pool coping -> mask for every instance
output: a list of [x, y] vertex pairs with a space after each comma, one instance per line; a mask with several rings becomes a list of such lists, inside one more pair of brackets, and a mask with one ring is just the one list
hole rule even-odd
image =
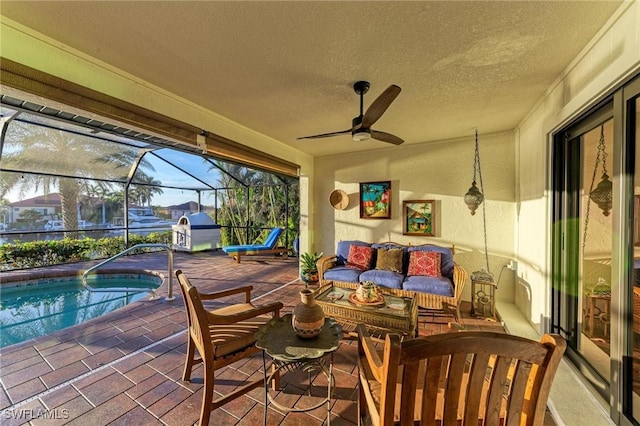
[[[74, 271], [66, 270], [32, 271], [0, 280], [0, 289], [7, 287], [15, 287], [25, 285], [33, 285], [28, 283], [38, 284], [41, 281], [50, 279], [73, 278], [80, 278], [86, 270], [83, 269]], [[106, 268], [93, 272], [98, 275], [148, 275], [157, 277], [161, 279], [161, 283], [158, 287], [158, 290], [162, 288], [166, 281], [166, 277], [164, 273], [149, 269], [121, 268]]]

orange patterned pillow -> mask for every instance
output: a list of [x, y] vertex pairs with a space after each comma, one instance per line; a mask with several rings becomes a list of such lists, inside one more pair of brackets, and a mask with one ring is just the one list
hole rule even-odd
[[370, 246], [350, 245], [346, 266], [353, 268], [362, 270], [366, 270], [370, 269], [371, 264], [373, 256], [373, 250]]
[[423, 276], [442, 277], [441, 268], [441, 253], [429, 251], [412, 251], [410, 254], [410, 258], [408, 270], [408, 276]]

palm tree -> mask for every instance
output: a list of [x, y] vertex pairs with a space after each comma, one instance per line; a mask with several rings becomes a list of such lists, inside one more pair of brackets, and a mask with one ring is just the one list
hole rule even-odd
[[136, 179], [135, 180], [138, 185], [132, 184], [130, 188], [130, 196], [133, 190], [135, 197], [132, 197], [138, 205], [142, 206], [147, 203], [147, 207], [151, 207], [151, 201], [154, 195], [161, 195], [164, 191], [159, 186], [161, 182], [139, 171], [136, 175]]
[[[235, 244], [245, 244], [255, 242], [247, 239], [243, 227], [248, 226], [254, 229], [267, 228], [275, 226], [289, 226], [288, 221], [297, 224], [299, 217], [299, 198], [297, 185], [289, 185], [290, 191], [284, 189], [287, 185], [272, 174], [249, 169], [245, 167], [227, 163], [217, 162], [217, 168], [225, 172], [219, 173], [218, 187], [227, 189], [223, 191], [217, 191], [221, 201], [219, 212], [220, 220], [229, 226], [225, 231], [234, 233], [231, 235], [222, 236], [228, 239], [222, 243]], [[294, 235], [288, 235], [289, 241], [293, 241]], [[287, 203], [287, 194], [289, 198]], [[287, 212], [287, 204], [289, 208]]]
[[[54, 128], [42, 118], [21, 112], [18, 118], [13, 120], [9, 125], [6, 133], [2, 159], [4, 169], [12, 169], [18, 172], [23, 171], [33, 173], [0, 173], [0, 198], [11, 190], [17, 190], [21, 197], [30, 192], [42, 189], [45, 195], [57, 187], [61, 198], [62, 218], [65, 229], [78, 229], [77, 209], [78, 199], [84, 179], [98, 176], [104, 179], [123, 180], [128, 174], [132, 164], [138, 153], [137, 149]], [[66, 237], [76, 237], [75, 232], [65, 232]], [[142, 167], [152, 168], [149, 163], [141, 162]], [[42, 171], [47, 174], [34, 174]]]
[[[101, 223], [104, 225], [106, 222], [106, 212], [108, 195], [113, 186], [112, 182], [94, 181], [92, 184], [92, 181], [81, 181], [81, 195], [85, 196], [88, 202], [91, 211], [87, 215], [84, 219], [89, 219], [97, 223]], [[97, 206], [100, 206], [101, 212], [101, 217], [97, 219], [95, 210]]]

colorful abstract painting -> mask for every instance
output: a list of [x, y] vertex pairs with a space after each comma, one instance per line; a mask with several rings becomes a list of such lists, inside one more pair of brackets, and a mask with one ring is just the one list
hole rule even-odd
[[374, 182], [360, 183], [360, 218], [367, 219], [389, 219], [391, 216], [391, 181], [384, 181], [382, 182]]

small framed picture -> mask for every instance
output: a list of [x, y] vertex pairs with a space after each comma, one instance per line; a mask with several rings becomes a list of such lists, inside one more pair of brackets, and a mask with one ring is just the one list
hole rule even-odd
[[360, 218], [365, 219], [391, 219], [391, 181], [383, 181], [381, 182], [372, 182], [360, 183]]
[[435, 217], [436, 211], [435, 200], [405, 200], [403, 203], [403, 235], [420, 236], [435, 236]]

